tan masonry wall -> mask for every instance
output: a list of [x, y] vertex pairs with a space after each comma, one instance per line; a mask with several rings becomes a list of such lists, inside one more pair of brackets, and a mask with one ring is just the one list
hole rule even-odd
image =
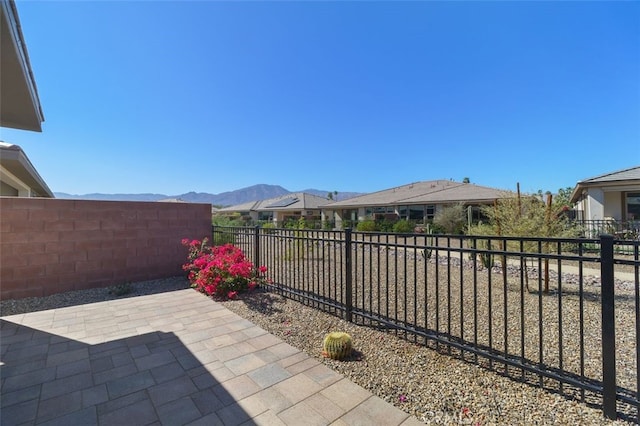
[[183, 238], [202, 238], [211, 235], [211, 208], [210, 204], [71, 200], [36, 198], [0, 197], [0, 298], [5, 299], [48, 295], [61, 292], [176, 276], [184, 273], [181, 268], [186, 259], [187, 249], [180, 244]]

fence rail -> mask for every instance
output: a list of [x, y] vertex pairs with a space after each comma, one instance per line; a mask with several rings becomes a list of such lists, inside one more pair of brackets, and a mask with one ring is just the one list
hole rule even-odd
[[388, 330], [416, 343], [428, 346], [520, 380], [601, 408], [607, 418], [620, 417], [638, 422], [640, 386], [640, 273], [639, 241], [618, 240], [608, 234], [595, 239], [523, 238], [410, 234], [389, 234], [327, 230], [309, 230], [213, 227], [213, 243], [234, 242], [256, 263], [267, 266], [272, 283], [268, 289], [358, 324]]

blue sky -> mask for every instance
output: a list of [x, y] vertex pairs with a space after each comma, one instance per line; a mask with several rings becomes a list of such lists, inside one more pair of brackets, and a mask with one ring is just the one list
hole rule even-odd
[[370, 192], [418, 181], [469, 177], [474, 184], [514, 190], [518, 181], [523, 191], [554, 190], [574, 185], [578, 180], [640, 164], [640, 2], [194, 2], [127, 1], [18, 2], [18, 10], [45, 116], [42, 133], [1, 129], [0, 140], [21, 145], [52, 191], [77, 194], [150, 192], [176, 195], [191, 191], [218, 193], [261, 183], [278, 184], [292, 191], [313, 188], [328, 190]]

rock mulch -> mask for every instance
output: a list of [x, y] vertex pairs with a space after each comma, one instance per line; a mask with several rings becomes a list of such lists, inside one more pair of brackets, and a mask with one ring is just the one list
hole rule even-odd
[[[593, 425], [626, 424], [623, 420], [613, 421], [605, 419], [601, 410], [542, 389], [504, 377], [479, 365], [463, 361], [424, 346], [411, 343], [391, 333], [357, 325], [275, 294], [260, 291], [244, 295], [240, 299], [223, 302], [224, 306], [322, 362], [378, 396], [429, 424], [448, 424], [490, 425], [505, 424], [521, 425], [542, 424], [586, 424]], [[337, 361], [321, 357], [323, 336], [332, 331], [345, 331], [352, 335], [355, 352], [348, 361]]]

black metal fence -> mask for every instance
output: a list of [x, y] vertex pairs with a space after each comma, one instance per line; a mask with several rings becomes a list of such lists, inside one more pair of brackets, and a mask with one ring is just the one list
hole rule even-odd
[[268, 289], [359, 324], [387, 330], [415, 342], [475, 363], [503, 374], [603, 409], [606, 417], [638, 421], [640, 382], [640, 261], [638, 241], [619, 240], [608, 234], [596, 239], [524, 238], [407, 234], [389, 234], [341, 231], [213, 227], [214, 242], [232, 242], [242, 248], [254, 263], [267, 266], [272, 283]]
[[573, 222], [581, 227], [585, 236], [595, 238], [602, 234], [610, 234], [615, 236], [616, 238], [628, 240], [640, 240], [640, 220], [618, 221], [612, 219], [606, 220], [582, 220], [578, 219]]

